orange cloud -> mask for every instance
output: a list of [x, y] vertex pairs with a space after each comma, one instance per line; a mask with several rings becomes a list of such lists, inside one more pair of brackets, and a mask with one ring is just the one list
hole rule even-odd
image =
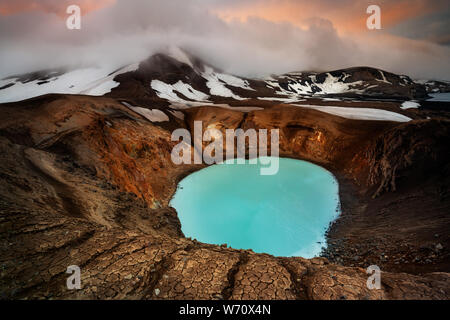
[[367, 7], [372, 4], [377, 4], [381, 7], [382, 21], [383, 28], [389, 27], [411, 18], [419, 17], [438, 10], [447, 5], [445, 0], [399, 0], [395, 1], [389, 0], [347, 0], [342, 1], [318, 0], [313, 1], [279, 0], [263, 0], [261, 1], [244, 1], [240, 3], [235, 3], [231, 6], [225, 4], [213, 11], [224, 20], [229, 21], [233, 19], [246, 20], [250, 17], [259, 17], [270, 21], [277, 22], [287, 21], [300, 27], [306, 27], [308, 19], [315, 17], [330, 20], [339, 32], [360, 32], [366, 30], [366, 22], [368, 15], [366, 12]]
[[[412, 0], [404, 0], [400, 1], [392, 1], [388, 2], [384, 1], [380, 5], [381, 9], [382, 21], [383, 28], [390, 27], [407, 20], [410, 19], [423, 16], [429, 14], [438, 10], [443, 7], [444, 4], [440, 1]], [[365, 27], [365, 22], [367, 18], [367, 14], [359, 20], [353, 27], [355, 29], [359, 26], [363, 26], [363, 30]]]
[[83, 15], [88, 13], [114, 4], [117, 0], [38, 0], [34, 1], [30, 0], [16, 0], [12, 1], [8, 0], [0, 0], [0, 15], [11, 15], [23, 12], [27, 12], [38, 11], [57, 14], [59, 16], [66, 16], [66, 8], [70, 5], [75, 4], [80, 6]]

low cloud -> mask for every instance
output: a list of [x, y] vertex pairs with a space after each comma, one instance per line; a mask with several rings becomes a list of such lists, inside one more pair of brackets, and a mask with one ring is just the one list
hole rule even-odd
[[55, 14], [62, 16], [66, 13], [66, 9], [69, 5], [76, 4], [83, 7], [84, 14], [114, 4], [116, 0], [76, 0], [78, 1], [70, 0], [40, 0], [36, 1], [30, 0], [0, 0], [0, 15], [9, 15], [26, 12], [43, 12]]
[[184, 48], [208, 62], [232, 73], [245, 76], [260, 76], [291, 71], [312, 70], [327, 70], [360, 65], [367, 65], [420, 78], [450, 79], [450, 48], [427, 42], [397, 37], [378, 31], [347, 35], [340, 34], [331, 20], [315, 16], [302, 20], [302, 26], [291, 23], [250, 16], [245, 19], [223, 19], [216, 12], [218, 0], [207, 3], [203, 0], [118, 0], [108, 6], [85, 14], [82, 20], [82, 29], [78, 31], [66, 30], [64, 19], [57, 14], [40, 11], [28, 11], [0, 17], [0, 39], [2, 46], [0, 53], [0, 76], [60, 66], [107, 64], [113, 67], [141, 60], [169, 45], [176, 45]]

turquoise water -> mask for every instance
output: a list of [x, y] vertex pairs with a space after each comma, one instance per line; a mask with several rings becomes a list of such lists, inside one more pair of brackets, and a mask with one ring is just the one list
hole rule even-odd
[[326, 244], [325, 233], [331, 222], [337, 218], [339, 211], [338, 183], [330, 172], [314, 164], [304, 161], [280, 158], [278, 174], [270, 176], [260, 175], [261, 163], [240, 165], [227, 163], [211, 166], [190, 175], [180, 182], [179, 187], [171, 202], [172, 207], [176, 209], [182, 226], [182, 230], [186, 237], [194, 238], [201, 242], [213, 244], [224, 244], [237, 249], [251, 249], [255, 252], [271, 254], [277, 256], [300, 256], [306, 258], [317, 256]]

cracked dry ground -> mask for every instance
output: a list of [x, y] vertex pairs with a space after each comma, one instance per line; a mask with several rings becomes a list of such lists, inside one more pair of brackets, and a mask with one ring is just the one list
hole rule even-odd
[[[353, 163], [352, 169], [336, 166], [336, 172], [348, 172], [356, 177], [364, 174], [351, 160], [356, 153], [351, 146], [392, 127], [390, 123], [364, 123], [328, 116], [312, 110], [284, 107], [283, 112], [277, 107], [247, 114], [216, 108], [200, 108], [187, 111], [185, 121], [171, 117], [170, 122], [156, 126], [112, 99], [75, 96], [52, 95], [19, 103], [1, 105], [0, 134], [0, 298], [53, 299], [447, 299], [450, 295], [450, 277], [448, 273], [436, 272], [417, 275], [393, 272], [382, 272], [382, 290], [367, 290], [365, 269], [334, 264], [325, 259], [282, 258], [219, 246], [203, 244], [183, 236], [177, 214], [168, 204], [180, 179], [201, 166], [174, 166], [170, 160], [170, 152], [175, 143], [170, 141], [170, 130], [179, 127], [190, 128], [193, 120], [198, 119], [221, 130], [228, 128], [281, 128], [281, 150], [283, 154], [324, 164], [335, 163]], [[66, 289], [66, 270], [71, 264], [81, 267], [82, 290]], [[358, 166], [365, 167], [362, 159]]]

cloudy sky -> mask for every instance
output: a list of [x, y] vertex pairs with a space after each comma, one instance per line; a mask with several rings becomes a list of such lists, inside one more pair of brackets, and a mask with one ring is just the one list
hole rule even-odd
[[[450, 11], [447, 0], [282, 0], [35, 0], [0, 0], [0, 76], [53, 67], [104, 64], [115, 67], [141, 60], [153, 53], [164, 50], [168, 45], [180, 46], [228, 72], [246, 76], [260, 76], [291, 71], [312, 70], [326, 70], [363, 65], [372, 66], [422, 79], [429, 78], [450, 80]], [[73, 4], [79, 5], [83, 13], [81, 30], [67, 30], [65, 22], [67, 18], [66, 7]], [[368, 30], [366, 26], [366, 8], [372, 4], [380, 5], [382, 15], [382, 30]]]

